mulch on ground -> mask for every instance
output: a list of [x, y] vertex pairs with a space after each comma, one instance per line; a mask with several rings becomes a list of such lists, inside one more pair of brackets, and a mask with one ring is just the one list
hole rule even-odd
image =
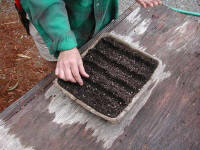
[[7, 107], [18, 99], [22, 96], [29, 90], [39, 81], [48, 74], [53, 71], [55, 67], [55, 63], [45, 61], [43, 58], [41, 58], [35, 46], [31, 37], [26, 34], [25, 30], [21, 24], [16, 11], [13, 3], [3, 0], [0, 3], [1, 6], [0, 11], [0, 113]]

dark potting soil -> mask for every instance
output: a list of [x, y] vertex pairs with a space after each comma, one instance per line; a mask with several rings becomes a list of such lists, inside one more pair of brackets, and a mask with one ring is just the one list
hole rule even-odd
[[151, 58], [136, 51], [131, 50], [130, 48], [116, 41], [111, 38], [106, 37], [106, 38], [101, 39], [95, 47], [89, 51], [83, 59], [84, 66], [86, 71], [90, 76], [89, 79], [83, 78], [84, 84], [83, 86], [58, 79], [58, 83], [60, 86], [68, 91], [77, 98], [93, 108], [97, 111], [107, 116], [114, 118], [118, 116], [131, 101], [133, 98], [150, 78], [152, 74], [158, 65], [157, 61]]

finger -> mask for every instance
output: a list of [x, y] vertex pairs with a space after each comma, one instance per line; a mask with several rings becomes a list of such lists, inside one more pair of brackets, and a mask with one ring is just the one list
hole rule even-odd
[[81, 85], [83, 85], [83, 81], [81, 77], [79, 72], [78, 65], [77, 64], [73, 64], [71, 67], [71, 69], [74, 79]]
[[142, 2], [141, 1], [141, 5], [145, 8], [147, 8], [147, 7], [146, 3]]
[[154, 5], [153, 2], [150, 2], [149, 5], [151, 7], [155, 6]]
[[86, 72], [84, 67], [82, 62], [80, 65], [79, 63], [79, 68], [80, 74], [84, 77], [88, 78], [89, 76]]
[[151, 2], [148, 3], [149, 7], [153, 7], [153, 3]]
[[153, 3], [150, 3], [152, 2], [148, 0], [143, 3], [145, 3], [147, 7], [153, 7]]
[[63, 70], [59, 70], [59, 72], [58, 77], [63, 80], [65, 80], [65, 76]]
[[55, 75], [58, 76], [59, 72], [59, 68], [57, 63], [55, 71]]
[[141, 5], [142, 5], [142, 7], [146, 8], [146, 4], [142, 1], [138, 0], [137, 2]]
[[57, 62], [55, 71], [55, 75], [58, 76], [59, 76], [60, 66], [60, 64], [58, 60]]
[[158, 2], [155, 0], [153, 1], [152, 1], [155, 7], [156, 6], [158, 5]]
[[160, 6], [162, 3], [162, 2], [163, 1], [159, 0], [157, 1]]
[[70, 81], [71, 82], [76, 83], [76, 81], [73, 76], [70, 68], [66, 67], [65, 66], [64, 74], [65, 72], [65, 77], [66, 81]]
[[145, 9], [146, 7], [146, 6], [145, 2], [144, 2], [140, 0], [138, 0], [138, 3], [144, 7]]

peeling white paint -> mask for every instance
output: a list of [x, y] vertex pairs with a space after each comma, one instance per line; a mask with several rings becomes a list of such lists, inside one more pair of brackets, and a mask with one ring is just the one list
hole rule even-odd
[[180, 77], [180, 76], [179, 76], [176, 81], [176, 86], [177, 88], [179, 83]]
[[[179, 52], [185, 50], [186, 46], [187, 46], [188, 42], [187, 43], [188, 38], [186, 37], [187, 38], [187, 40], [183, 38], [185, 37], [184, 35], [177, 35], [181, 33], [177, 32], [175, 32], [173, 36], [172, 36], [166, 41], [166, 45], [169, 51], [170, 50], [171, 50], [175, 52]], [[178, 37], [179, 39], [181, 36], [182, 40], [178, 41], [177, 42]], [[177, 45], [180, 45], [178, 48]]]
[[[58, 89], [53, 85], [45, 94], [45, 97], [48, 98], [53, 95], [55, 95], [52, 100], [48, 108], [49, 112], [55, 114], [55, 118], [53, 119], [53, 123], [54, 122], [61, 125], [73, 125], [77, 123], [82, 124], [86, 124], [85, 130], [90, 129], [94, 131], [91, 136], [97, 137], [97, 141], [95, 142], [100, 142], [101, 140], [104, 144], [103, 145], [106, 149], [110, 148], [115, 140], [122, 134], [123, 134], [124, 130], [131, 122], [134, 118], [138, 111], [142, 108], [149, 98], [152, 92], [157, 85], [159, 83], [170, 76], [170, 72], [165, 72], [165, 66], [161, 61], [158, 67], [158, 68], [153, 75], [151, 80], [146, 84], [140, 94], [136, 96], [133, 100], [137, 102], [135, 104], [133, 107], [127, 114], [119, 123], [113, 124], [110, 123], [103, 120], [96, 116], [95, 116], [84, 109], [73, 101], [72, 101], [67, 97]], [[149, 87], [153, 85], [153, 87]]]
[[167, 41], [166, 44], [169, 48], [171, 48], [175, 42], [174, 43], [174, 39], [173, 41]]
[[[181, 25], [177, 27], [176, 27], [175, 31], [174, 29], [170, 32], [173, 32], [173, 34], [167, 39], [165, 43], [169, 50], [172, 50], [176, 52], [181, 52], [179, 51], [185, 50], [186, 45], [188, 44], [188, 40], [192, 40], [191, 39], [190, 33], [189, 35], [187, 31], [186, 33], [187, 29], [187, 27], [189, 23], [187, 20], [186, 22], [185, 22]], [[178, 48], [177, 45], [180, 45]]]
[[9, 133], [9, 129], [10, 131], [9, 127], [6, 127], [4, 122], [1, 119], [0, 121], [0, 150], [35, 150], [31, 147], [26, 147], [21, 144], [20, 139], [16, 137], [16, 136]]
[[133, 36], [125, 36], [117, 33], [113, 31], [110, 33], [110, 34], [115, 37], [123, 41], [128, 44], [132, 47], [141, 51], [144, 51], [148, 48], [141, 46], [141, 45], [139, 40], [133, 41], [135, 40], [131, 37]]
[[182, 34], [184, 34], [185, 33], [187, 29], [187, 25], [189, 24], [189, 21], [185, 21], [187, 22], [184, 22], [181, 26], [177, 27], [175, 31], [177, 31], [181, 33]]
[[136, 26], [135, 30], [134, 30], [137, 35], [141, 35], [145, 33], [147, 29], [151, 22], [151, 19], [146, 19], [144, 20], [139, 24]]
[[151, 19], [146, 19], [142, 20], [140, 13], [139, 15], [140, 7], [139, 7], [137, 8], [136, 8], [133, 12], [129, 14], [127, 18], [125, 20], [132, 24], [131, 26], [133, 27], [136, 26], [134, 30], [132, 31], [131, 30], [131, 34], [133, 32], [137, 35], [140, 35], [145, 33], [147, 29], [151, 22]]
[[140, 7], [138, 7], [126, 17], [126, 20], [131, 23], [135, 24], [135, 22], [137, 22], [141, 20], [140, 15], [138, 15], [139, 11], [140, 11]]
[[[187, 46], [188, 43], [186, 39], [184, 39], [184, 35], [176, 35], [181, 33], [177, 32], [175, 32], [173, 36], [172, 36], [165, 42], [166, 44], [167, 49], [172, 51], [174, 52], [178, 52], [187, 50], [186, 46]], [[182, 37], [182, 40], [178, 41], [176, 40], [179, 38]], [[177, 46], [178, 44], [179, 46], [179, 47]]]
[[110, 32], [111, 35], [122, 40], [127, 43], [134, 48], [135, 48], [141, 51], [145, 51], [146, 49], [145, 47], [141, 46], [139, 37], [146, 32], [148, 28], [151, 23], [151, 19], [146, 19], [142, 20], [141, 15], [137, 13], [139, 13], [140, 8], [139, 7], [131, 13], [126, 19], [126, 20], [134, 25], [131, 26], [136, 26], [134, 30], [133, 30], [126, 34], [128, 35], [123, 35], [123, 31], [121, 31], [119, 30], [120, 33], [118, 33], [114, 31]]

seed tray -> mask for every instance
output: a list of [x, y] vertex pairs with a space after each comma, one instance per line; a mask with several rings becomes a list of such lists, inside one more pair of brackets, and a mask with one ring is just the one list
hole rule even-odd
[[83, 61], [86, 72], [91, 76], [87, 79], [83, 78], [84, 85], [80, 86], [76, 83], [72, 83], [64, 81], [61, 79], [56, 79], [56, 84], [68, 96], [86, 109], [95, 114], [111, 122], [114, 122], [118, 121], [131, 109], [135, 102], [132, 101], [134, 97], [138, 94], [146, 83], [150, 80], [152, 75], [156, 69], [158, 65], [158, 61], [152, 57], [145, 53], [139, 51], [135, 49], [116, 38], [112, 36], [108, 35], [104, 35], [96, 41], [94, 45], [87, 49], [83, 54]]

